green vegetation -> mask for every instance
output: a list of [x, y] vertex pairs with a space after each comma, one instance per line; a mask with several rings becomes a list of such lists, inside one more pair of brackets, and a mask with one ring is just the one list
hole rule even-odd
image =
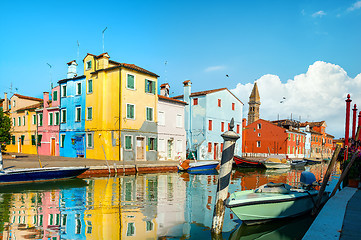
[[11, 122], [10, 118], [6, 115], [4, 113], [2, 109], [0, 109], [0, 140], [1, 150], [4, 151], [6, 150], [6, 144], [9, 144], [10, 142], [11, 135], [10, 132], [11, 126]]

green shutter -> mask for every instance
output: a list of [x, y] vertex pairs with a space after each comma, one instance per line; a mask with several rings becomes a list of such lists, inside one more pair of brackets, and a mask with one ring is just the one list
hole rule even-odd
[[127, 75], [127, 87], [131, 89], [134, 89], [134, 76], [132, 75]]
[[35, 136], [36, 135], [31, 135], [31, 139], [32, 145], [36, 145]]
[[148, 81], [149, 80], [145, 79], [145, 92], [148, 93], [149, 91], [149, 86], [148, 88], [149, 84], [148, 86]]
[[41, 146], [42, 135], [38, 135], [38, 146]]
[[151, 87], [152, 85], [152, 90], [151, 90], [154, 95], [155, 93], [155, 91], [156, 83], [157, 82], [153, 81]]

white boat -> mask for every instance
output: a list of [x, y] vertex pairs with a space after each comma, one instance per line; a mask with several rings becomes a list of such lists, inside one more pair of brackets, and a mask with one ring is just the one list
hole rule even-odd
[[[232, 210], [238, 218], [248, 225], [260, 223], [278, 219], [282, 219], [301, 215], [311, 211], [314, 206], [314, 204], [317, 199], [318, 191], [312, 188], [312, 183], [316, 181], [316, 179], [312, 173], [308, 172], [303, 172], [301, 175], [301, 180], [303, 188], [292, 188], [290, 185], [282, 183], [274, 184], [276, 183], [268, 183], [254, 190], [239, 191], [232, 194], [231, 195], [226, 206]], [[324, 203], [328, 198], [328, 193], [325, 193], [322, 197], [321, 203]]]
[[291, 166], [290, 162], [287, 157], [286, 155], [271, 155], [267, 157], [263, 163], [264, 164], [266, 168], [275, 169], [290, 168]]

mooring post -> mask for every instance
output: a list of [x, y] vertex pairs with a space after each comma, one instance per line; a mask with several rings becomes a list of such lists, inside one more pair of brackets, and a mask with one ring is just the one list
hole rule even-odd
[[354, 108], [352, 109], [353, 111], [353, 115], [352, 130], [352, 139], [357, 140], [355, 139], [356, 129], [356, 122], [357, 108], [356, 104], [354, 104]]
[[231, 177], [232, 164], [233, 160], [235, 144], [240, 137], [233, 131], [234, 125], [234, 120], [232, 117], [229, 127], [229, 131], [228, 131], [221, 135], [224, 140], [224, 144], [221, 161], [220, 171], [217, 186], [216, 203], [214, 209], [212, 227], [212, 234], [218, 235], [222, 233], [222, 229], [223, 225], [225, 210], [225, 201], [228, 196], [228, 189]]
[[348, 147], [349, 133], [350, 115], [350, 105], [352, 100], [350, 98], [350, 94], [347, 95], [346, 104], [346, 115], [345, 132], [345, 140], [344, 145], [345, 143], [344, 162], [347, 159], [348, 155]]

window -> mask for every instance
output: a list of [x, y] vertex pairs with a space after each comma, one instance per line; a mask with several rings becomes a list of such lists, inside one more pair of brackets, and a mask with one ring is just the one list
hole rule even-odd
[[221, 132], [224, 132], [224, 122], [221, 122]]
[[127, 74], [127, 88], [130, 89], [135, 90], [135, 76], [130, 74]]
[[177, 153], [181, 153], [182, 151], [183, 145], [182, 140], [177, 140], [176, 151]]
[[241, 125], [237, 124], [237, 134], [241, 133], [240, 132], [240, 126]]
[[261, 133], [258, 133], [258, 137], [261, 137]]
[[41, 113], [37, 116], [39, 116], [38, 119], [38, 126], [43, 126], [43, 114]]
[[257, 141], [257, 147], [261, 147], [261, 141]]
[[194, 98], [193, 101], [193, 105], [198, 105], [198, 98]]
[[164, 126], [165, 124], [165, 112], [159, 111], [158, 114], [158, 125]]
[[93, 133], [87, 133], [87, 140], [86, 138], [87, 142], [86, 140], [87, 148], [92, 148], [94, 147], [93, 138]]
[[86, 82], [88, 82], [87, 89], [87, 93], [92, 93], [93, 91], [93, 83], [92, 79], [90, 79]]
[[154, 225], [152, 221], [146, 221], [146, 231], [152, 231], [153, 229], [153, 225]]
[[61, 91], [61, 95], [62, 97], [66, 97], [67, 95], [67, 85], [62, 85]]
[[90, 60], [86, 62], [86, 70], [87, 70], [91, 69], [92, 65], [92, 61]]
[[87, 234], [91, 234], [92, 232], [92, 225], [91, 221], [87, 221]]
[[18, 117], [18, 126], [21, 126], [21, 117]]
[[53, 113], [49, 113], [48, 118], [49, 118], [48, 121], [48, 125], [52, 126], [53, 124]]
[[60, 113], [59, 112], [55, 112], [55, 125], [59, 125], [60, 117]]
[[62, 109], [61, 112], [61, 123], [66, 123], [67, 115], [66, 109]]
[[135, 234], [135, 224], [133, 223], [128, 223], [127, 227], [127, 231], [126, 235], [129, 236], [134, 236]]
[[15, 145], [15, 136], [11, 136], [12, 145]]
[[257, 125], [257, 129], [261, 129], [261, 124], [259, 122]]
[[132, 148], [132, 136], [125, 136], [125, 150], [131, 150]]
[[23, 116], [23, 126], [25, 126], [25, 125], [26, 120], [25, 122], [25, 116]]
[[60, 147], [63, 148], [64, 147], [65, 137], [67, 135], [63, 134], [60, 134]]
[[232, 103], [232, 110], [235, 110], [235, 103]]
[[42, 136], [43, 135], [38, 134], [37, 141], [38, 146], [41, 146]]
[[36, 114], [32, 115], [32, 124], [35, 125], [36, 125], [36, 115], [34, 115]]
[[126, 114], [128, 119], [135, 119], [135, 105], [131, 104], [127, 104]]
[[183, 126], [182, 122], [183, 122], [182, 119], [183, 121], [182, 116], [183, 115], [177, 114], [176, 119], [176, 127], [178, 128], [182, 128], [182, 124]]
[[146, 120], [149, 121], [153, 121], [154, 117], [153, 116], [153, 108], [147, 107], [146, 108]]
[[36, 139], [35, 135], [31, 135], [31, 144], [35, 146], [36, 144]]
[[80, 122], [81, 120], [81, 107], [76, 107], [75, 110], [75, 122]]
[[21, 145], [25, 145], [24, 144], [25, 135], [21, 135]]
[[156, 143], [157, 144], [156, 138], [148, 138], [148, 150], [154, 150], [156, 151], [157, 149]]
[[58, 93], [59, 92], [55, 91], [53, 93], [53, 101], [57, 101], [58, 99]]
[[88, 107], [87, 110], [87, 120], [92, 120], [92, 107]]
[[208, 152], [211, 153], [212, 151], [212, 143], [210, 142], [208, 142]]
[[16, 102], [17, 101], [13, 100], [13, 107], [16, 107]]
[[221, 107], [221, 99], [218, 99], [218, 107]]
[[165, 139], [158, 139], [158, 151], [165, 152], [166, 151], [165, 144]]
[[211, 131], [212, 131], [212, 120], [209, 120], [208, 123], [208, 130]]
[[81, 83], [77, 83], [76, 86], [76, 95], [81, 95]]
[[17, 119], [13, 118], [13, 126], [16, 126], [16, 120]]
[[154, 81], [150, 81], [152, 80], [145, 79], [145, 92], [148, 93], [155, 94], [156, 84], [156, 82]]

